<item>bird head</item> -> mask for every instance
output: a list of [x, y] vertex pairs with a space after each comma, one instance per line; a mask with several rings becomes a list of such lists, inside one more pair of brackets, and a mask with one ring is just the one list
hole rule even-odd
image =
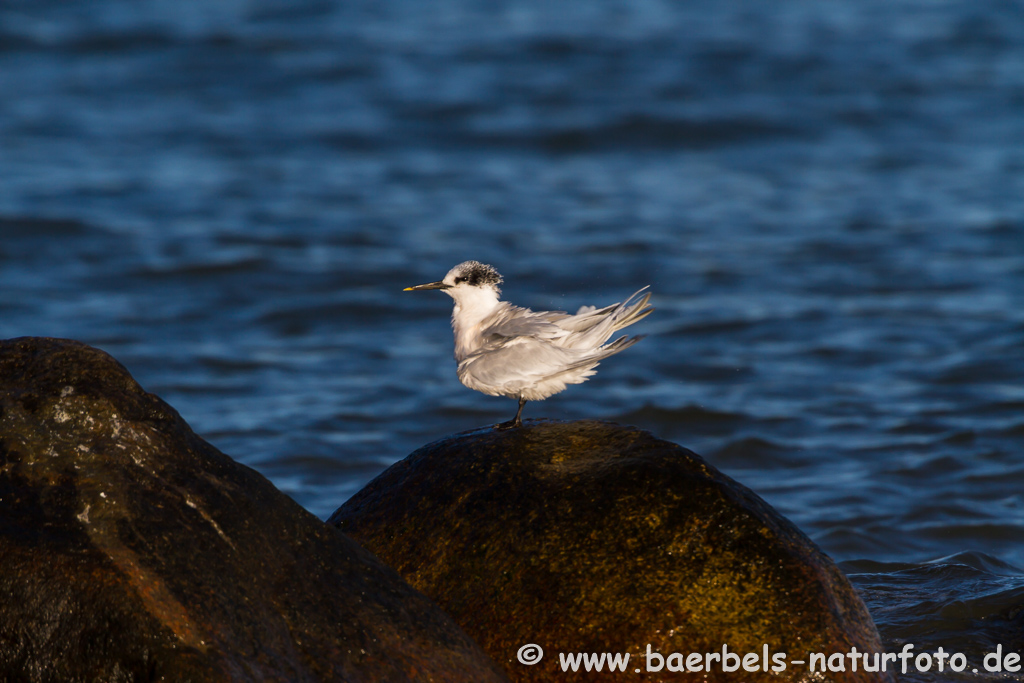
[[458, 302], [477, 297], [490, 295], [496, 300], [501, 291], [498, 285], [504, 280], [492, 266], [475, 261], [466, 261], [452, 268], [443, 279], [439, 281], [406, 288], [402, 291], [415, 291], [435, 289], [442, 290]]
[[492, 266], [475, 261], [466, 261], [454, 267], [448, 272], [443, 280], [407, 288], [403, 291], [415, 291], [433, 289], [439, 289], [454, 299], [453, 324], [456, 320], [464, 322], [481, 319], [490, 313], [499, 303], [501, 276]]

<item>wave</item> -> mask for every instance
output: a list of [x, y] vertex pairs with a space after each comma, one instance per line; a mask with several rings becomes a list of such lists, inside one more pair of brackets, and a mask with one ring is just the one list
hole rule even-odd
[[572, 125], [545, 129], [525, 130], [520, 127], [515, 131], [484, 133], [472, 136], [469, 142], [494, 146], [535, 147], [549, 153], [561, 154], [622, 149], [639, 150], [649, 149], [662, 151], [684, 149], [702, 150], [733, 145], [773, 141], [781, 139], [812, 139], [817, 135], [811, 130], [767, 118], [726, 116], [715, 118], [666, 117], [648, 113], [632, 113], [607, 122], [586, 126]]
[[649, 404], [634, 411], [611, 418], [618, 422], [629, 423], [636, 422], [677, 425], [681, 424], [696, 425], [738, 425], [752, 419], [745, 414], [709, 409], [696, 405], [689, 405], [676, 408], [665, 408]]
[[100, 228], [80, 220], [64, 218], [52, 218], [32, 216], [7, 215], [0, 217], [0, 238], [7, 239], [26, 237], [36, 238], [61, 237], [77, 237], [96, 233]]
[[709, 460], [719, 467], [740, 469], [745, 468], [759, 468], [790, 467], [795, 466], [803, 462], [799, 455], [794, 453], [795, 449], [783, 445], [757, 436], [746, 436], [727, 443], [709, 456]]

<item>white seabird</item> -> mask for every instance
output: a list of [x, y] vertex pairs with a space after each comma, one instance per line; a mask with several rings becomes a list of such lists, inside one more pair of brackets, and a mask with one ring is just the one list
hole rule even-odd
[[504, 429], [520, 426], [523, 407], [527, 401], [539, 401], [564, 390], [568, 384], [582, 383], [595, 374], [594, 368], [603, 360], [633, 345], [643, 338], [622, 336], [609, 343], [605, 343], [618, 330], [634, 324], [654, 310], [647, 306], [650, 296], [646, 286], [623, 302], [604, 307], [584, 306], [574, 315], [559, 311], [534, 311], [499, 300], [502, 278], [492, 266], [475, 261], [467, 261], [452, 268], [443, 280], [407, 288], [403, 291], [440, 289], [454, 299], [452, 318], [458, 377], [465, 386], [489, 395], [518, 399], [519, 406], [514, 419], [495, 426]]

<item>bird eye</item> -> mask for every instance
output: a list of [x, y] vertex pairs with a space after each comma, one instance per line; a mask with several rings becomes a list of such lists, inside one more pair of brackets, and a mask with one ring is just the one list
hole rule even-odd
[[456, 277], [454, 281], [456, 285], [462, 282], [463, 282], [467, 281], [467, 277], [463, 276], [458, 276], [460, 277]]

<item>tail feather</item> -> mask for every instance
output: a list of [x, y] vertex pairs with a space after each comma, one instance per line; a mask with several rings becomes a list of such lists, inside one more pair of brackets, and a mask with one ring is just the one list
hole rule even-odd
[[602, 347], [599, 355], [603, 358], [616, 354], [634, 345], [646, 337], [646, 335], [639, 335], [631, 337], [623, 336]]
[[602, 352], [612, 344], [604, 344], [615, 332], [637, 322], [655, 310], [647, 305], [651, 294], [645, 291], [649, 287], [644, 287], [624, 301], [601, 309], [589, 310], [581, 309], [582, 313], [572, 316], [565, 322], [556, 323], [571, 332], [560, 340], [560, 345], [568, 348], [594, 350]]
[[621, 304], [613, 316], [613, 330], [618, 330], [638, 322], [656, 309], [647, 305], [652, 294], [648, 292], [636, 302], [632, 301], [644, 291], [648, 289], [649, 286], [639, 290]]
[[644, 339], [647, 335], [637, 335], [633, 336], [623, 336], [618, 338], [605, 347], [607, 348], [613, 348], [617, 351], [626, 349]]

